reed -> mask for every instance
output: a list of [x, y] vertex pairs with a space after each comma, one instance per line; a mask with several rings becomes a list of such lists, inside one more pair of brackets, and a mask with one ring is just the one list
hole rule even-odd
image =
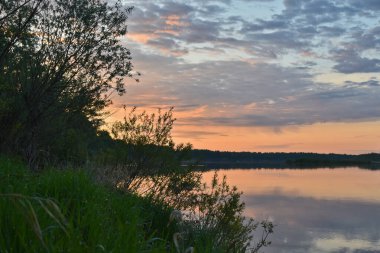
[[[256, 252], [267, 244], [266, 237], [254, 249], [246, 247], [250, 234], [256, 227], [241, 225], [243, 220], [241, 213], [243, 206], [239, 201], [239, 193], [228, 189], [224, 181], [218, 185], [215, 180], [210, 194], [200, 192], [197, 201], [197, 212], [195, 216], [174, 209], [169, 203], [161, 202], [149, 196], [145, 197], [117, 188], [100, 184], [90, 176], [87, 171], [76, 169], [57, 170], [53, 169], [37, 174], [30, 171], [20, 162], [0, 156], [0, 252], [132, 252], [192, 253], [197, 252], [207, 253], [220, 252]], [[272, 227], [266, 226], [265, 236], [272, 232]]]
[[89, 176], [85, 172], [78, 170], [67, 170], [63, 171], [53, 170], [37, 175], [30, 172], [19, 163], [0, 157], [0, 252], [165, 252], [167, 247], [167, 240], [157, 240], [151, 243], [153, 238], [168, 238], [169, 231], [165, 226], [171, 212], [166, 206], [153, 205], [146, 200], [137, 196], [118, 192], [93, 183]]

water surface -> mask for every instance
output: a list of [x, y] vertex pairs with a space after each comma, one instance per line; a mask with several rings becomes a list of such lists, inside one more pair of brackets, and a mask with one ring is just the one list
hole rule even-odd
[[[315, 169], [245, 169], [219, 170], [219, 175], [226, 175], [229, 185], [236, 185], [243, 193], [243, 199], [246, 204], [245, 215], [259, 220], [264, 219], [270, 219], [277, 225], [272, 240], [272, 245], [263, 251], [270, 253], [339, 253], [380, 253], [380, 171], [371, 171], [352, 167], [329, 169], [325, 168]], [[206, 172], [203, 179], [209, 182], [214, 172]]]

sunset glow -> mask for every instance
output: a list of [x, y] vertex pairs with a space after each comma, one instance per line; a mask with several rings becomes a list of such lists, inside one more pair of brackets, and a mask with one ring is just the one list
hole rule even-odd
[[[297, 197], [307, 197], [316, 199], [333, 200], [354, 200], [380, 203], [380, 190], [378, 186], [380, 179], [380, 172], [376, 172], [361, 170], [356, 168], [336, 169], [332, 170], [327, 168], [326, 169], [304, 170], [285, 169], [281, 170], [245, 170], [239, 169], [219, 171], [219, 175], [226, 175], [229, 185], [239, 185], [241, 190], [243, 190], [245, 195], [251, 197], [268, 194], [276, 194]], [[214, 172], [204, 173], [203, 178], [206, 183], [210, 183], [212, 179]]]
[[168, 108], [173, 106], [177, 120], [174, 135], [176, 142], [190, 142], [197, 148], [205, 148], [214, 150], [280, 152], [363, 153], [380, 151], [378, 130], [380, 125], [380, 22], [378, 18], [380, 7], [379, 1], [327, 0], [295, 1], [291, 0], [247, 1], [203, 1], [162, 0], [156, 1], [124, 2], [136, 6], [129, 20], [129, 34], [122, 41], [131, 50], [135, 69], [142, 73], [141, 82], [137, 85], [126, 79], [127, 93], [124, 97], [115, 97], [113, 107], [109, 108], [114, 114], [107, 121], [117, 120], [122, 116], [121, 105], [134, 106], [151, 111], [155, 108]]

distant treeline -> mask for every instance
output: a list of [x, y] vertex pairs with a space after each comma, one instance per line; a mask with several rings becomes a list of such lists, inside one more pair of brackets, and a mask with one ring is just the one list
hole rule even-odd
[[264, 152], [234, 152], [222, 151], [200, 150], [191, 150], [193, 161], [208, 168], [216, 168], [221, 167], [230, 168], [239, 166], [239, 168], [249, 168], [253, 167], [262, 168], [287, 168], [292, 167], [303, 168], [328, 167], [355, 166], [370, 168], [380, 167], [380, 154], [375, 153], [355, 155], [343, 154], [324, 154], [300, 152], [293, 152], [289, 153], [281, 152], [272, 152], [268, 153]]

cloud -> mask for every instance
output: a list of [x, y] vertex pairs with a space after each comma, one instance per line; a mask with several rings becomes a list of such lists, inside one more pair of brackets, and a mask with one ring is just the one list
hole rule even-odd
[[[380, 87], [377, 79], [370, 79], [380, 71], [380, 28], [375, 13], [379, 14], [378, 1], [330, 0], [310, 0], [306, 1], [284, 0], [282, 5], [278, 5], [278, 1], [236, 1], [164, 0], [154, 1], [148, 0], [139, 3], [130, 19], [129, 34], [124, 43], [132, 50], [134, 66], [143, 73], [140, 85], [127, 85], [127, 98], [118, 98], [116, 103], [122, 103], [127, 99], [128, 104], [150, 105], [154, 107], [174, 105], [182, 113], [191, 112], [195, 109], [185, 105], [192, 105], [204, 109], [191, 117], [185, 115], [177, 124], [191, 125], [261, 126], [279, 128], [288, 126], [312, 124], [320, 122], [347, 122], [379, 119]], [[351, 80], [348, 75], [341, 85], [315, 82], [316, 74], [335, 72], [343, 74], [371, 73], [371, 76]], [[266, 10], [256, 16], [236, 15], [235, 9], [247, 9], [261, 5], [271, 7], [273, 11]]]
[[270, 150], [276, 149], [280, 150], [281, 149], [290, 149], [288, 148], [293, 147], [301, 144], [303, 143], [284, 143], [286, 144], [274, 145], [258, 145], [255, 147], [261, 150], [264, 149], [264, 150], [267, 149], [272, 149]]
[[258, 41], [262, 43], [268, 43], [276, 45], [277, 48], [276, 53], [284, 52], [284, 49], [296, 49], [307, 48], [308, 44], [308, 43], [302, 40], [300, 40], [297, 33], [293, 31], [277, 31], [273, 32], [267, 33], [252, 34], [247, 37], [254, 41]]
[[345, 34], [346, 33], [346, 29], [344, 27], [334, 26], [321, 26], [318, 28], [318, 32], [322, 35], [328, 37], [338, 37]]
[[360, 30], [354, 33], [353, 36], [354, 40], [351, 46], [351, 47], [355, 47], [356, 46], [363, 50], [368, 49], [379, 49], [380, 47], [380, 26], [376, 26], [367, 30]]
[[[259, 220], [271, 217], [276, 225], [272, 239], [272, 245], [265, 250], [269, 253], [282, 252], [375, 252], [380, 245], [380, 231], [377, 229], [380, 225], [380, 204], [348, 200], [344, 201], [316, 199], [309, 197], [298, 197], [282, 195], [281, 191], [260, 195], [252, 195], [244, 196], [244, 201], [246, 204], [247, 212], [256, 214], [255, 217]], [[359, 247], [357, 242], [360, 242]]]
[[334, 65], [334, 69], [342, 73], [357, 73], [359, 72], [364, 73], [379, 72], [380, 70], [380, 59], [373, 58], [373, 59], [368, 58], [359, 56], [356, 52], [348, 50], [340, 50], [335, 52], [335, 57], [337, 60], [338, 64]]
[[189, 139], [189, 138], [194, 139], [205, 139], [206, 137], [213, 136], [229, 136], [227, 135], [219, 132], [207, 131], [181, 131], [181, 132], [176, 134], [174, 137], [184, 138]]
[[244, 26], [241, 31], [241, 32], [245, 33], [250, 32], [254, 32], [266, 30], [276, 30], [281, 29], [288, 28], [289, 24], [288, 21], [284, 20], [271, 20], [267, 21], [265, 20], [259, 19], [254, 23], [244, 22]]
[[[345, 122], [365, 120], [374, 120], [380, 118], [380, 113], [377, 109], [380, 105], [380, 87], [377, 79], [371, 79], [361, 82], [355, 82], [347, 80], [345, 84], [339, 86], [314, 82], [312, 75], [295, 67], [283, 67], [278, 65], [259, 63], [254, 64], [238, 61], [212, 61], [194, 64], [181, 61], [168, 56], [148, 55], [133, 49], [136, 66], [144, 70], [140, 85], [129, 86], [127, 97], [129, 103], [135, 103], [140, 104], [142, 100], [155, 105], [172, 105], [185, 112], [191, 112], [194, 108], [187, 108], [183, 105], [193, 105], [204, 108], [201, 113], [194, 114], [191, 118], [187, 115], [177, 121], [180, 125], [209, 125], [281, 127], [310, 124], [321, 122]], [[149, 97], [142, 97], [138, 94], [150, 94]], [[310, 61], [307, 65], [314, 65]]]
[[345, 84], [349, 87], [368, 87], [366, 88], [376, 87], [380, 86], [380, 84], [379, 80], [375, 79], [370, 79], [370, 80], [362, 82], [360, 82], [346, 81]]
[[[263, 18], [249, 19], [243, 16], [238, 16], [230, 9], [241, 8], [245, 3], [248, 9], [254, 7], [256, 2], [265, 2], [268, 8], [278, 5], [277, 1], [244, 1], [239, 3], [231, 1], [212, 1], [207, 3], [203, 1], [161, 0], [159, 1], [145, 1], [137, 6], [130, 20], [131, 39], [158, 49], [164, 54], [171, 54], [181, 57], [197, 53], [208, 54], [201, 47], [218, 49], [225, 48], [232, 49], [239, 53], [235, 57], [249, 54], [253, 57], [270, 60], [274, 59], [285, 60], [286, 58], [276, 56], [289, 54], [289, 50], [301, 58], [306, 50], [312, 53], [313, 57], [325, 57], [320, 53], [330, 51], [335, 48], [350, 48], [355, 45], [354, 52], [359, 55], [366, 49], [378, 48], [380, 44], [379, 28], [373, 25], [377, 15], [371, 16], [367, 13], [376, 13], [378, 3], [370, 1], [361, 4], [357, 1], [317, 0], [302, 1], [288, 0], [283, 1], [283, 9]], [[377, 63], [376, 59], [361, 57], [358, 65], [342, 66], [341, 62], [336, 63], [335, 69], [344, 73], [352, 72], [355, 67], [357, 72], [367, 71], [369, 63]], [[226, 51], [222, 54], [226, 57], [232, 57], [230, 51]], [[320, 66], [316, 66], [309, 69], [313, 70]], [[364, 15], [368, 21], [363, 20]]]
[[193, 19], [195, 20], [192, 20], [192, 25], [185, 29], [182, 35], [182, 39], [186, 41], [188, 43], [199, 43], [212, 42], [218, 39], [220, 30], [219, 25], [221, 24], [218, 22], [210, 21], [206, 21], [197, 19]]
[[361, 1], [351, 0], [348, 2], [358, 9], [373, 10], [380, 10], [380, 2], [376, 0], [371, 0]]

